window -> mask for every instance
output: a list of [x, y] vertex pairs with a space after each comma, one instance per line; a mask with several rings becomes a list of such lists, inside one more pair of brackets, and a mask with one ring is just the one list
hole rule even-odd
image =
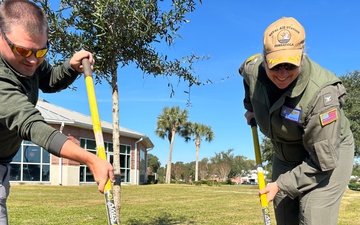
[[[90, 170], [85, 164], [81, 164], [80, 167], [80, 182], [95, 182], [94, 178]], [[80, 139], [80, 146], [90, 152], [94, 154], [97, 154], [96, 149], [96, 144], [95, 140], [87, 139]]]
[[147, 165], [146, 167], [145, 155], [145, 151], [141, 149], [140, 150], [140, 169], [139, 167], [140, 180], [139, 182], [144, 184], [144, 183], [148, 182], [146, 180], [146, 169]]
[[[124, 182], [130, 182], [130, 154], [131, 146], [129, 145], [120, 145], [120, 159], [121, 181]], [[87, 167], [86, 165], [82, 164], [80, 166], [80, 182], [95, 182], [93, 176], [91, 172]], [[81, 147], [93, 153], [93, 154], [97, 154], [96, 151], [96, 144], [95, 140], [91, 139], [80, 138], [80, 143]], [[108, 160], [112, 165], [113, 163], [113, 144], [109, 142], [104, 142], [106, 154], [107, 154]]]
[[120, 145], [120, 160], [121, 178], [121, 182], [130, 182], [130, 167], [131, 163], [130, 158], [130, 154], [131, 146], [129, 145]]
[[41, 147], [36, 145], [29, 141], [23, 141], [18, 151], [10, 165], [11, 166], [10, 173], [10, 181], [29, 181], [48, 182], [50, 179], [50, 153], [45, 150]]

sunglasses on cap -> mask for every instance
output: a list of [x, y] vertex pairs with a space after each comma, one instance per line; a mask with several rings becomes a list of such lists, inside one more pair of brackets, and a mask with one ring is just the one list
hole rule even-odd
[[24, 57], [26, 58], [32, 56], [30, 55], [34, 54], [36, 58], [41, 58], [45, 56], [48, 51], [49, 43], [46, 44], [48, 45], [44, 48], [38, 50], [34, 50], [17, 45], [10, 41], [7, 37], [3, 31], [1, 31], [2, 36], [3, 36], [13, 53]]
[[287, 63], [282, 63], [280, 64], [279, 64], [270, 69], [272, 71], [278, 71], [283, 67], [285, 70], [290, 71], [294, 70], [298, 68], [299, 67], [293, 64]]

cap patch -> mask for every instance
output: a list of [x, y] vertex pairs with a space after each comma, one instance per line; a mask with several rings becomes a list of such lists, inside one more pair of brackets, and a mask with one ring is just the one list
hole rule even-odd
[[[280, 44], [275, 45], [275, 47], [277, 46], [281, 46], [288, 45], [285, 43], [288, 43], [290, 41], [291, 37], [291, 33], [287, 30], [282, 30], [278, 33], [277, 37], [278, 41]], [[290, 42], [289, 46], [293, 46], [292, 42], [291, 44]], [[280, 29], [282, 29], [281, 27]]]

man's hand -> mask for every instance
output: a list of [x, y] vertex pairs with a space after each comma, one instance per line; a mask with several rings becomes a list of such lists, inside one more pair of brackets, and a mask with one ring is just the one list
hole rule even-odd
[[84, 72], [82, 64], [82, 59], [87, 58], [88, 58], [91, 66], [92, 71], [93, 70], [93, 66], [95, 61], [91, 53], [87, 51], [83, 50], [79, 50], [81, 51], [75, 53], [70, 60], [70, 64], [72, 68], [80, 73], [82, 73]]
[[94, 178], [98, 185], [98, 190], [102, 193], [104, 192], [104, 188], [106, 183], [109, 178], [111, 182], [115, 182], [113, 166], [107, 161], [100, 158], [94, 154], [82, 148], [70, 140], [67, 140], [63, 145], [60, 152], [60, 156], [65, 158], [79, 162], [87, 165], [93, 174]]
[[109, 162], [106, 161], [101, 159], [94, 155], [95, 157], [88, 165], [93, 174], [95, 180], [98, 185], [98, 190], [102, 193], [104, 193], [104, 188], [107, 181], [109, 178], [112, 183], [115, 182], [114, 174], [114, 170], [112, 166]]

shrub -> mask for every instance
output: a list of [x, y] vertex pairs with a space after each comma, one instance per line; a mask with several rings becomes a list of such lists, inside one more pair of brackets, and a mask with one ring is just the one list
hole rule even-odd
[[351, 190], [360, 191], [360, 184], [354, 179], [350, 180], [350, 183], [348, 184], [348, 188]]
[[226, 181], [226, 184], [230, 185], [234, 184], [233, 183], [229, 177]]
[[208, 184], [209, 180], [201, 180], [201, 184], [206, 184], [204, 185]]
[[155, 175], [148, 175], [148, 178], [147, 183], [150, 184], [154, 184], [156, 182], [157, 184], [157, 181], [155, 181]]

